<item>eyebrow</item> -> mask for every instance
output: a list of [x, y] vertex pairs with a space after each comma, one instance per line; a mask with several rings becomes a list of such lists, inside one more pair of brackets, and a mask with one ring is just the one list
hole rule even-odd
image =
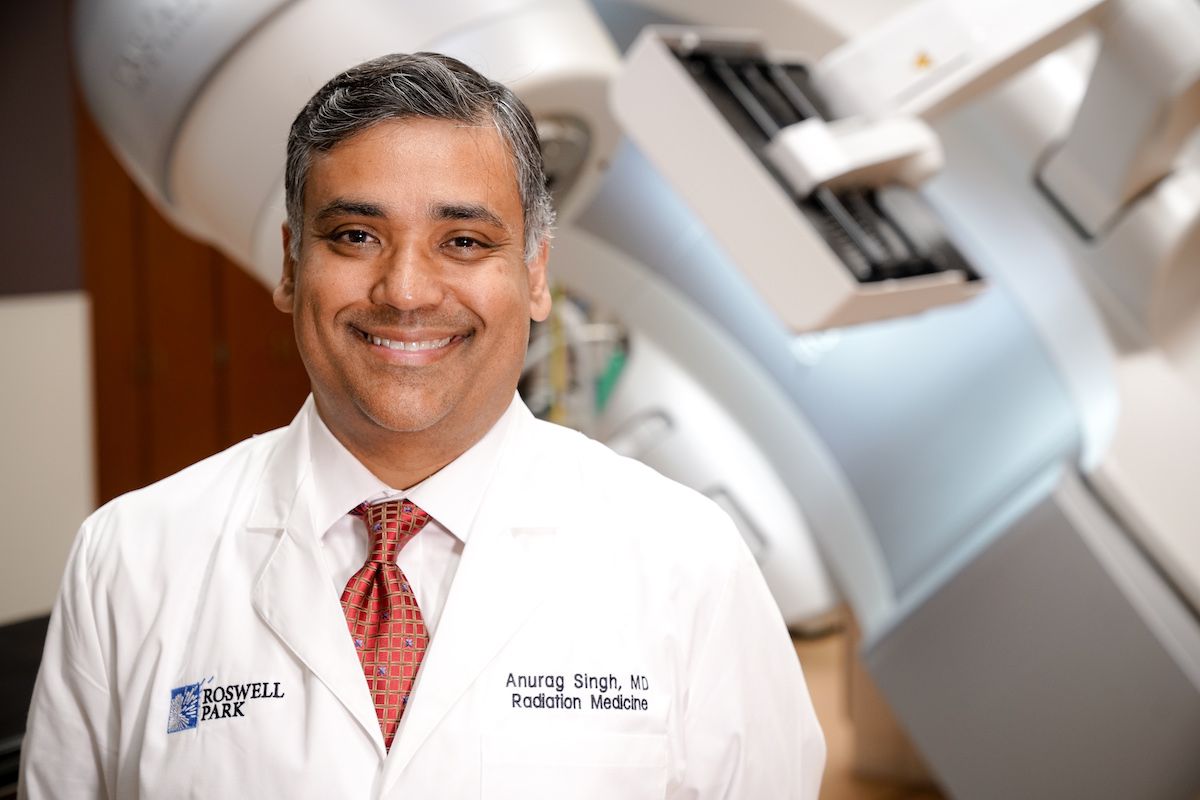
[[431, 219], [439, 221], [451, 220], [456, 221], [481, 222], [501, 229], [507, 232], [509, 228], [497, 214], [487, 207], [481, 204], [434, 204], [429, 207], [429, 215]]
[[[463, 203], [444, 203], [430, 205], [428, 216], [435, 221], [470, 221], [481, 222], [508, 231], [508, 227], [500, 216], [483, 204]], [[315, 214], [314, 221], [320, 223], [339, 216], [359, 216], [373, 218], [386, 218], [387, 214], [382, 206], [369, 202], [338, 198], [328, 203]]]
[[374, 203], [342, 199], [338, 198], [332, 201], [320, 209], [314, 217], [314, 221], [321, 222], [340, 216], [359, 216], [375, 218], [383, 218], [387, 215], [382, 207]]

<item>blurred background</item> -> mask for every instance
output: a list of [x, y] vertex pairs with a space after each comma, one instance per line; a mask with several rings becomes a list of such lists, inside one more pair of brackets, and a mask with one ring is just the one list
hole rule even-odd
[[791, 628], [831, 749], [822, 797], [1185, 798], [1200, 796], [1200, 499], [1200, 143], [1200, 6], [1191, 0], [756, 0], [735, 5], [701, 0], [456, 0], [435, 6], [380, 0], [52, 0], [1, 6], [0, 160], [7, 245], [0, 254], [0, 362], [3, 366], [0, 560], [0, 797], [12, 795], [22, 730], [47, 618], [75, 530], [92, 509], [256, 433], [287, 424], [309, 391], [287, 318], [272, 307], [268, 288], [278, 276], [284, 136], [293, 114], [315, 89], [343, 68], [388, 51], [436, 49], [513, 86], [536, 114], [560, 221], [550, 267], [556, 281], [555, 315], [534, 329], [521, 393], [536, 414], [582, 430], [710, 496], [734, 516]]

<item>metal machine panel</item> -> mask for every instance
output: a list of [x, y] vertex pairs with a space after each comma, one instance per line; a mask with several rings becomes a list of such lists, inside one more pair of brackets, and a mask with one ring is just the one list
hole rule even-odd
[[[801, 65], [774, 61], [763, 51], [762, 41], [747, 33], [685, 28], [647, 30], [632, 47], [612, 88], [612, 108], [625, 129], [668, 182], [681, 192], [773, 311], [790, 329], [806, 331], [899, 316], [967, 299], [983, 288], [979, 277], [944, 238], [913, 186], [935, 171], [941, 155], [932, 136], [922, 137], [918, 121], [829, 120]], [[909, 148], [891, 149], [894, 135], [902, 129], [912, 135]]]
[[1200, 736], [1200, 636], [1185, 606], [1165, 589], [1159, 578], [1068, 468], [1048, 475], [1037, 502], [970, 563], [863, 651], [867, 667], [952, 795], [965, 798], [1055, 798], [1188, 798], [1200, 790], [1200, 760], [1195, 755]]

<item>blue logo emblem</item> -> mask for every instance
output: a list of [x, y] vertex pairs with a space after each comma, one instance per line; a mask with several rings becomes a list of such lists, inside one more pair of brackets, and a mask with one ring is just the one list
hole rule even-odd
[[171, 689], [167, 728], [167, 734], [196, 729], [201, 721], [247, 717], [247, 704], [257, 705], [258, 701], [268, 699], [283, 699], [286, 695], [278, 681], [260, 681], [215, 685], [215, 676], [210, 676], [202, 680]]
[[198, 724], [201, 692], [201, 684], [197, 682], [172, 689], [167, 728], [168, 734], [196, 728]]

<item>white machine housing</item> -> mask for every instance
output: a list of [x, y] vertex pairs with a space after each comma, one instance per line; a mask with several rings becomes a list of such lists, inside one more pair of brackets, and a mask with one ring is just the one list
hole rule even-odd
[[[1200, 741], [1200, 551], [1195, 534], [1200, 415], [1196, 360], [1200, 347], [1200, 251], [1196, 128], [1200, 9], [1192, 0], [1022, 1], [928, 0], [907, 6], [829, 53], [810, 73], [835, 119], [918, 116], [931, 123], [945, 149], [945, 168], [922, 189], [955, 242], [991, 281], [993, 290], [961, 306], [937, 309], [916, 319], [840, 331], [842, 341], [810, 369], [783, 358], [776, 334], [748, 319], [759, 302], [780, 306], [778, 297], [744, 298], [736, 281], [717, 280], [694, 250], [662, 267], [770, 371], [813, 423], [868, 524], [831, 526], [818, 493], [795, 487], [815, 534], [864, 632], [861, 657], [947, 791], [961, 797], [1193, 797], [1200, 789], [1194, 742]], [[652, 133], [637, 140], [648, 160], [716, 234], [721, 225], [702, 206], [732, 185], [715, 159], [686, 173]], [[729, 23], [720, 11], [652, 0], [646, 6], [670, 5], [677, 22]], [[774, 14], [788, 30], [822, 5], [779, 1]], [[645, 102], [622, 123], [671, 126]], [[675, 39], [683, 49], [711, 34], [681, 29]], [[949, 335], [969, 341], [967, 357], [945, 343]], [[813, 174], [805, 153], [789, 181]], [[883, 397], [894, 419], [880, 423], [875, 402]], [[687, 139], [708, 146], [711, 133], [686, 130]], [[744, 254], [722, 238], [721, 247], [739, 261]], [[698, 172], [721, 177], [702, 186]]]
[[[804, 332], [906, 315], [973, 297], [984, 285], [965, 263], [952, 257], [939, 264], [925, 252], [916, 253], [925, 268], [920, 273], [878, 277], [868, 265], [893, 259], [892, 249], [919, 250], [903, 232], [875, 230], [860, 213], [847, 209], [836, 190], [848, 187], [882, 188], [894, 183], [914, 188], [937, 172], [942, 160], [938, 142], [922, 121], [911, 118], [826, 120], [786, 71], [769, 56], [758, 34], [737, 31], [666, 27], [647, 29], [632, 46], [613, 88], [612, 105], [626, 132], [689, 203], [777, 315], [792, 330]], [[769, 139], [761, 158], [742, 132], [733, 127], [681, 60], [697, 53], [713, 54], [732, 82], [741, 80], [724, 61], [761, 59], [787, 95], [790, 88], [801, 120], [779, 128], [752, 96], [744, 102]], [[810, 202], [820, 207], [828, 233], [798, 206]], [[749, 83], [731, 86], [734, 94], [749, 94]], [[921, 227], [936, 230], [936, 221]]]
[[[935, 121], [972, 102], [991, 110], [1008, 140], [1007, 150], [1033, 178], [1018, 190], [1029, 198], [1000, 219], [1038, 218], [1054, 249], [1067, 255], [1102, 323], [1091, 335], [1110, 343], [1116, 406], [1107, 420], [1090, 427], [1081, 465], [1095, 488], [1196, 609], [1200, 607], [1200, 546], [1195, 537], [1197, 505], [1190, 476], [1200, 475], [1200, 165], [1187, 161], [1185, 149], [1200, 128], [1200, 6], [1189, 0], [1069, 0], [1029, 3], [1024, 16], [1012, 17], [1012, 8], [950, 0], [923, 0], [828, 55], [815, 69], [817, 83], [832, 93], [841, 112], [870, 115], [905, 111]], [[988, 97], [983, 91], [1029, 62], [1090, 29], [1096, 30], [1098, 48], [1081, 98], [1077, 84], [1054, 76], [1083, 70], [1078, 61], [1044, 64], [1009, 87]], [[1055, 325], [1056, 308], [1037, 303], [1035, 275], [1017, 280], [1030, 294], [1028, 308], [1077, 393], [1089, 390], [1072, 376], [1079, 370], [1075, 334]], [[997, 214], [998, 206], [992, 194], [985, 203], [961, 195], [942, 205], [948, 218], [969, 213], [980, 219]], [[1005, 235], [992, 226], [987, 236], [996, 243]], [[925, 54], [928, 66], [917, 68], [914, 54]]]
[[544, 137], [551, 176], [559, 179], [558, 205], [562, 219], [569, 219], [616, 142], [618, 130], [605, 109], [606, 88], [617, 63], [616, 51], [588, 5], [580, 0], [455, 0], [435, 5], [368, 0], [231, 0], [174, 3], [152, 0], [109, 2], [78, 2], [74, 18], [74, 42], [85, 99], [122, 163], [144, 191], [174, 224], [198, 239], [213, 243], [270, 287], [278, 281], [282, 256], [284, 142], [293, 117], [308, 98], [330, 77], [355, 64], [387, 53], [433, 50], [451, 55], [512, 86], [535, 114]]

